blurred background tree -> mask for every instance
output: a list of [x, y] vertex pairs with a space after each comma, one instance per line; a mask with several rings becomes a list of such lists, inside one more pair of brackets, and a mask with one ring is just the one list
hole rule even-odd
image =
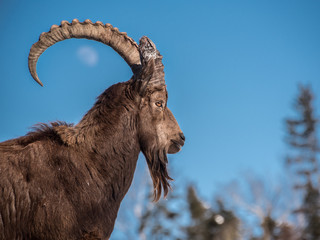
[[138, 229], [141, 239], [149, 239], [160, 240], [164, 239], [173, 240], [177, 240], [184, 239], [182, 231], [181, 232], [183, 211], [181, 211], [183, 207], [183, 198], [176, 191], [172, 192], [168, 195], [167, 199], [162, 199], [157, 203], [152, 202], [153, 198], [153, 193], [152, 188], [150, 183], [149, 188], [149, 193], [146, 200], [147, 205], [142, 214], [140, 218], [139, 231]]
[[223, 202], [220, 200], [216, 201], [217, 208], [215, 209], [211, 207], [200, 199], [197, 195], [194, 187], [190, 186], [187, 189], [187, 199], [189, 215], [191, 218], [188, 224], [184, 229], [186, 234], [186, 239], [213, 240], [231, 240], [240, 239], [239, 228], [239, 221], [232, 211], [225, 209]]
[[[186, 239], [195, 240], [233, 240], [240, 239], [239, 226], [239, 221], [232, 211], [226, 209], [222, 201], [216, 201], [216, 209], [212, 208], [209, 204], [202, 200], [201, 200], [193, 186], [189, 186], [188, 185], [185, 196], [173, 193], [169, 194], [168, 199], [161, 199], [157, 204], [149, 203], [140, 220], [139, 232], [143, 239], [151, 239], [160, 240], [164, 239], [175, 240]], [[152, 199], [152, 194], [147, 198]]]
[[319, 168], [319, 142], [317, 132], [319, 121], [315, 115], [315, 110], [313, 106], [314, 97], [311, 88], [308, 86], [300, 86], [298, 96], [294, 104], [294, 109], [296, 113], [295, 117], [286, 119], [286, 122], [288, 134], [286, 140], [291, 149], [291, 154], [287, 157], [286, 162], [293, 172], [294, 176], [293, 188], [300, 192], [301, 198], [300, 206], [294, 212], [303, 216], [305, 223], [301, 238], [308, 240], [315, 240], [320, 239], [320, 198], [319, 191], [320, 187]]

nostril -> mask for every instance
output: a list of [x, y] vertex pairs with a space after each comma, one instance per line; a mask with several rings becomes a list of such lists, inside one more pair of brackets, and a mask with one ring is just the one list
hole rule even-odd
[[185, 137], [183, 133], [179, 133], [180, 136], [183, 141], [185, 141]]

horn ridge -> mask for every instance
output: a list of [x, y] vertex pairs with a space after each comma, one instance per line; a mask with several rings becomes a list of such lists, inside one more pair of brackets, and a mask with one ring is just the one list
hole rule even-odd
[[98, 41], [111, 47], [125, 60], [134, 72], [137, 66], [140, 65], [140, 56], [137, 43], [124, 32], [120, 32], [118, 28], [114, 27], [110, 24], [104, 24], [99, 21], [93, 23], [88, 19], [83, 22], [81, 22], [75, 18], [70, 24], [68, 21], [62, 21], [60, 25], [52, 25], [49, 31], [41, 34], [38, 42], [34, 43], [31, 48], [28, 59], [28, 64], [30, 72], [36, 82], [43, 86], [42, 82], [39, 79], [36, 70], [37, 61], [41, 54], [48, 48], [58, 42], [61, 41], [72, 38], [83, 38]]

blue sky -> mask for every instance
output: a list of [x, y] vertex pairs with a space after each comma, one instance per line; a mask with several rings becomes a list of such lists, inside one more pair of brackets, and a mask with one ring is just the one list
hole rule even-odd
[[154, 41], [163, 56], [169, 97], [169, 105], [186, 136], [186, 145], [180, 153], [169, 157], [175, 173], [185, 181], [195, 182], [204, 196], [210, 197], [218, 185], [241, 178], [242, 173], [254, 172], [270, 178], [279, 174], [283, 169], [282, 162], [287, 150], [284, 141], [284, 118], [292, 114], [291, 106], [296, 95], [298, 83], [310, 84], [317, 95], [317, 107], [320, 102], [320, 2], [288, 0], [254, 1], [245, 0], [239, 1], [112, 1], [33, 1], [1, 0], [0, 5], [0, 76], [0, 141], [24, 135], [33, 124], [58, 120], [76, 123], [93, 104], [100, 93], [114, 83], [130, 79], [131, 73], [125, 62], [111, 49], [99, 43], [87, 40], [68, 40], [57, 44], [47, 50], [40, 58], [38, 65], [38, 74], [44, 85], [43, 89], [35, 83], [28, 72], [27, 59], [31, 45], [37, 41], [41, 32], [49, 31], [51, 25], [76, 18], [82, 21], [89, 19], [113, 24], [137, 41], [145, 34]]

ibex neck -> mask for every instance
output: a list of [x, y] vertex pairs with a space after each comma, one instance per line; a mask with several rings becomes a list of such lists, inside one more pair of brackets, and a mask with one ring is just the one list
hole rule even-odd
[[119, 84], [111, 87], [103, 93], [93, 107], [74, 128], [76, 132], [79, 151], [83, 146], [89, 154], [92, 161], [94, 174], [101, 177], [105, 187], [103, 194], [105, 198], [106, 209], [110, 212], [106, 215], [110, 216], [110, 225], [114, 223], [120, 203], [127, 192], [131, 184], [140, 150], [136, 124], [137, 115], [133, 101], [125, 97], [125, 86]]
[[[97, 147], [100, 145], [104, 145], [107, 147], [113, 145], [113, 147], [120, 147], [127, 142], [138, 142], [137, 137], [136, 117], [137, 114], [136, 107], [132, 99], [129, 99], [130, 94], [128, 94], [129, 89], [128, 83], [118, 83], [105, 90], [98, 98], [97, 102], [95, 104], [75, 127], [75, 129], [78, 133], [78, 141], [84, 140], [87, 146]], [[81, 136], [87, 139], [81, 139]], [[88, 142], [90, 140], [93, 142]]]

